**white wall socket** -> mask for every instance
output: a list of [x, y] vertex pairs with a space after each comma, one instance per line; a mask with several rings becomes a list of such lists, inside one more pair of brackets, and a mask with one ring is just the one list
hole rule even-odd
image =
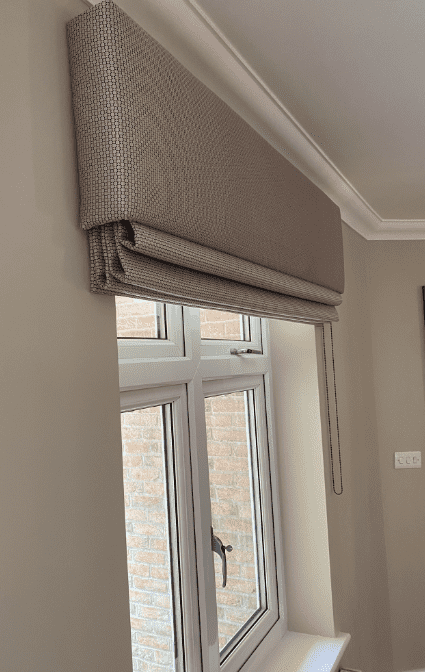
[[410, 468], [421, 468], [421, 451], [410, 451], [406, 452], [395, 452], [395, 469]]

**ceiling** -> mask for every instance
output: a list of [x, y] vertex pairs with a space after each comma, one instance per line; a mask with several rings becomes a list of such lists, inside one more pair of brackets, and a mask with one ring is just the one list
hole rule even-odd
[[425, 220], [425, 0], [267, 0], [260, 2], [245, 0], [197, 0], [191, 4], [204, 11], [209, 20], [288, 110], [381, 220]]

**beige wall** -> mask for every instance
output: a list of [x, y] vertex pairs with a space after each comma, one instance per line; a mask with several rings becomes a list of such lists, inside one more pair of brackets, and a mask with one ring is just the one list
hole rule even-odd
[[18, 0], [2, 3], [0, 56], [2, 83], [0, 106], [1, 149], [0, 340], [1, 382], [0, 388], [1, 524], [0, 669], [5, 672], [85, 672], [132, 669], [127, 581], [114, 298], [90, 294], [86, 235], [77, 227], [78, 196], [65, 29], [66, 21], [87, 8], [80, 0]]
[[[1, 638], [2, 669], [12, 672], [67, 672], [117, 669], [131, 672], [124, 520], [114, 302], [112, 298], [89, 294], [87, 240], [77, 225], [78, 197], [64, 23], [87, 7], [79, 0], [19, 0], [3, 4], [1, 28], [2, 98], [0, 110], [3, 141], [1, 161], [2, 243], [0, 250], [1, 453], [2, 623]], [[369, 242], [344, 226], [347, 286], [338, 324], [334, 327], [343, 465], [344, 493], [340, 498], [328, 491], [331, 557], [337, 628], [353, 635], [343, 664], [369, 672], [412, 670], [425, 667], [425, 581], [424, 576], [425, 530], [424, 470], [394, 471], [393, 452], [405, 449], [421, 450], [424, 433], [424, 373], [423, 326], [420, 288], [425, 282], [425, 242]]]
[[331, 542], [331, 556], [338, 628], [353, 634], [343, 664], [369, 672], [414, 670], [425, 667], [425, 639], [422, 632], [425, 619], [425, 523], [424, 470], [394, 470], [394, 452], [401, 450], [423, 450], [425, 424], [424, 415], [424, 331], [421, 286], [425, 284], [425, 241], [366, 241], [344, 225], [344, 241], [346, 272], [346, 291], [339, 312], [341, 319], [334, 327], [343, 465], [344, 495], [328, 494]]
[[369, 299], [371, 323], [373, 378], [375, 393], [379, 467], [381, 476], [392, 632], [395, 671], [425, 669], [425, 465], [419, 470], [394, 470], [394, 451], [421, 450], [425, 459], [424, 338], [424, 322], [421, 287], [425, 284], [425, 241], [382, 241], [369, 243], [369, 264], [370, 272]]
[[337, 630], [351, 633], [352, 639], [342, 662], [346, 666], [368, 672], [389, 672], [393, 669], [385, 546], [375, 411], [375, 391], [373, 385], [370, 312], [368, 292], [370, 263], [370, 243], [344, 225], [344, 245], [346, 284], [343, 303], [339, 308], [340, 321], [334, 325], [335, 360], [344, 491], [340, 497], [332, 492], [328, 455], [325, 451], [327, 486], [332, 583], [335, 599], [335, 620]]

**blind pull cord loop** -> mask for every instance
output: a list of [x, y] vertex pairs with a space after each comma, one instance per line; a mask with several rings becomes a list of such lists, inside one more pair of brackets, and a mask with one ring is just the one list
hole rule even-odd
[[330, 322], [331, 347], [332, 355], [332, 365], [333, 375], [334, 395], [335, 401], [336, 421], [338, 446], [339, 460], [340, 477], [341, 489], [339, 493], [335, 490], [335, 484], [332, 437], [331, 428], [328, 381], [327, 368], [327, 363], [325, 343], [325, 337], [324, 324], [323, 327], [323, 351], [324, 357], [325, 377], [326, 393], [327, 403], [328, 425], [329, 431], [330, 453], [331, 465], [333, 490], [336, 495], [340, 495], [343, 493], [342, 472], [341, 453], [340, 442], [339, 423], [337, 403], [337, 397], [336, 384], [335, 371], [334, 352], [333, 337], [332, 322]]

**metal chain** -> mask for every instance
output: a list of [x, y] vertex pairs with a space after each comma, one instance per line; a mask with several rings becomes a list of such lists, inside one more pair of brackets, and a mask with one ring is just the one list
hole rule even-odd
[[337, 495], [341, 495], [343, 492], [342, 473], [341, 452], [340, 444], [339, 423], [337, 404], [337, 398], [335, 372], [334, 353], [333, 339], [332, 322], [330, 322], [331, 343], [332, 349], [332, 364], [333, 372], [334, 392], [336, 415], [337, 433], [339, 457], [341, 491], [337, 492], [335, 489], [334, 466], [333, 459], [333, 452], [330, 415], [329, 396], [326, 353], [325, 344], [325, 337], [324, 324], [323, 327], [323, 351], [324, 357], [325, 379], [327, 403], [328, 425], [329, 430], [330, 452], [332, 476], [333, 491]]

